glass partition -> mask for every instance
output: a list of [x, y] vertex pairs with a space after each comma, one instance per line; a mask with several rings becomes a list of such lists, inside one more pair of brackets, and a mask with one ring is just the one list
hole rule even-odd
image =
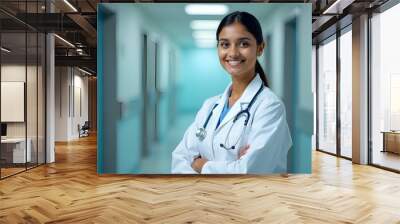
[[336, 154], [336, 84], [336, 42], [335, 35], [325, 42], [319, 45], [318, 52], [318, 122], [318, 149], [327, 152]]
[[341, 155], [348, 158], [352, 158], [352, 38], [351, 25], [340, 37], [340, 124], [340, 149]]
[[[0, 108], [1, 132], [0, 157], [0, 177], [1, 179], [36, 166], [45, 163], [45, 62], [46, 57], [45, 46], [46, 42], [44, 34], [29, 25], [22, 22], [12, 17], [12, 14], [5, 14], [0, 11], [0, 37], [1, 55], [0, 59], [1, 103]], [[44, 1], [18, 1], [18, 3], [14, 2], [1, 2], [0, 6], [10, 7], [16, 10], [16, 13], [40, 13], [44, 12]]]
[[372, 62], [371, 85], [371, 109], [370, 113], [372, 123], [370, 127], [372, 146], [371, 160], [372, 164], [395, 170], [400, 171], [400, 105], [399, 101], [400, 91], [400, 64], [398, 58], [398, 52], [400, 52], [400, 34], [396, 28], [400, 19], [400, 3], [384, 12], [373, 16], [371, 20], [372, 40]]
[[26, 62], [27, 58], [26, 37], [26, 32], [3, 32], [1, 35], [1, 88], [1, 121], [4, 129], [2, 134], [1, 147], [1, 156], [2, 165], [1, 176], [4, 177], [26, 170], [26, 161], [30, 162], [30, 157], [29, 144], [27, 152], [26, 129], [26, 83], [27, 69]]

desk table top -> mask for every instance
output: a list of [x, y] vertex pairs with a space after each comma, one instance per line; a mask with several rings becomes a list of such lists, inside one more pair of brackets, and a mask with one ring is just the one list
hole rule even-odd
[[[13, 144], [18, 143], [25, 142], [25, 138], [4, 138], [6, 139], [1, 139], [1, 143], [15, 143]], [[28, 141], [30, 141], [29, 137], [27, 140]]]

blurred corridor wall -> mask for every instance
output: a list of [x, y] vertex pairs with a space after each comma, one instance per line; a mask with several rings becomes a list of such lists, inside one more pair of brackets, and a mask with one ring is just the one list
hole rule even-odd
[[281, 4], [261, 21], [265, 40], [268, 35], [271, 42], [266, 44], [267, 49], [264, 51], [270, 50], [270, 57], [267, 61], [260, 59], [264, 67], [270, 67], [270, 74], [267, 74], [271, 84], [271, 88], [283, 101], [286, 107], [288, 123], [292, 134], [293, 146], [288, 155], [288, 173], [311, 173], [311, 139], [313, 127], [313, 104], [312, 85], [311, 62], [312, 43], [311, 36], [311, 3], [300, 4]]
[[[148, 41], [152, 41], [158, 44], [158, 59], [156, 68], [158, 75], [157, 80], [158, 92], [160, 100], [159, 116], [166, 116], [160, 120], [168, 120], [165, 112], [168, 102], [164, 102], [169, 98], [162, 95], [169, 92], [168, 73], [169, 53], [175, 48], [173, 43], [165, 36], [160, 28], [154, 23], [134, 4], [99, 4], [98, 19], [98, 173], [134, 173], [142, 157], [142, 117], [144, 104], [142, 95], [143, 51], [143, 34], [147, 35]], [[159, 132], [163, 133], [167, 131], [167, 123], [160, 123]]]

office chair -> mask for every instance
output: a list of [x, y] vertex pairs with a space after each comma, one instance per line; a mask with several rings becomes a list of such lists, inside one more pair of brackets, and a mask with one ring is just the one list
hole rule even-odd
[[78, 124], [79, 138], [82, 137], [87, 137], [89, 134], [90, 124], [89, 126], [89, 121], [85, 121], [84, 125], [80, 127], [80, 125]]

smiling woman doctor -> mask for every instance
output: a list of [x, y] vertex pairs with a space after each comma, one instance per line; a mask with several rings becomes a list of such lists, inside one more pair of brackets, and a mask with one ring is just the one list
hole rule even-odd
[[194, 122], [190, 126], [185, 133], [182, 140], [172, 154], [172, 173], [188, 174], [193, 173], [209, 174], [282, 173], [286, 172], [287, 153], [292, 144], [291, 138], [286, 120], [285, 109], [283, 104], [273, 92], [269, 89], [266, 77], [257, 59], [262, 53], [265, 45], [260, 24], [254, 16], [246, 12], [233, 12], [225, 17], [220, 23], [216, 33], [218, 44], [218, 55], [221, 64], [230, 75], [232, 80], [231, 84], [227, 87], [222, 95], [213, 97], [206, 100], [197, 115]]

